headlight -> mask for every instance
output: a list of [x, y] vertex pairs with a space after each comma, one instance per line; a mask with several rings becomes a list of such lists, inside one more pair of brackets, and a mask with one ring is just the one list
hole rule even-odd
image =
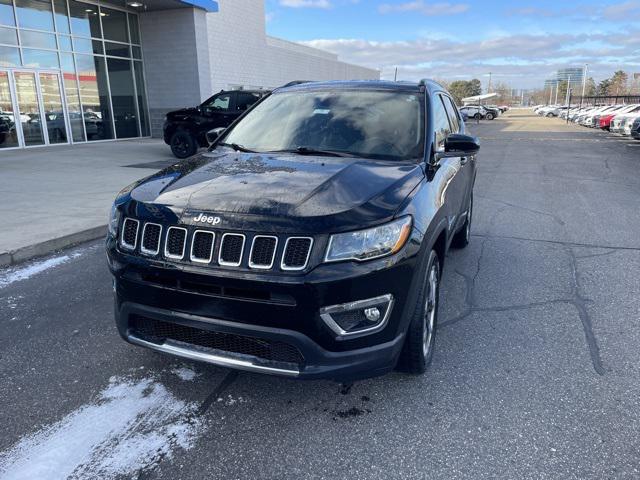
[[113, 237], [117, 237], [117, 228], [119, 223], [120, 217], [120, 211], [117, 209], [115, 204], [113, 204], [109, 215], [108, 222], [108, 231]]
[[406, 216], [387, 224], [369, 229], [332, 235], [330, 239], [325, 259], [326, 262], [350, 260], [362, 261], [380, 257], [398, 252], [405, 244], [411, 232], [412, 220], [411, 216]]

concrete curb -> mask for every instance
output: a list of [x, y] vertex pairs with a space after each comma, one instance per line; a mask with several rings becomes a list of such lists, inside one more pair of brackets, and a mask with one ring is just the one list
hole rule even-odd
[[8, 252], [0, 252], [0, 267], [5, 267], [14, 265], [60, 250], [82, 243], [104, 237], [106, 237], [107, 229], [107, 224], [84, 230], [67, 235], [24, 247]]

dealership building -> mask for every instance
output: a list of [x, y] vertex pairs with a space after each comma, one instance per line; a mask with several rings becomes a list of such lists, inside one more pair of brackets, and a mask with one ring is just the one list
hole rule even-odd
[[294, 80], [379, 79], [379, 71], [342, 62], [334, 54], [266, 35], [264, 0], [0, 0], [0, 149], [18, 148], [153, 136], [160, 136], [164, 115], [170, 110], [198, 104], [221, 89], [270, 89]]

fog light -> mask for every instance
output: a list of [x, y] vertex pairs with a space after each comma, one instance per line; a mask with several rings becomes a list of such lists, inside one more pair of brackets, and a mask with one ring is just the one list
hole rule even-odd
[[373, 308], [368, 308], [364, 309], [364, 314], [367, 319], [371, 322], [376, 323], [380, 318], [380, 312], [378, 308], [376, 307], [371, 307]]
[[388, 294], [383, 296], [342, 304], [325, 307], [320, 310], [320, 317], [331, 330], [338, 335], [338, 338], [360, 336], [374, 333], [383, 329], [387, 322], [393, 306], [394, 300], [392, 294]]

